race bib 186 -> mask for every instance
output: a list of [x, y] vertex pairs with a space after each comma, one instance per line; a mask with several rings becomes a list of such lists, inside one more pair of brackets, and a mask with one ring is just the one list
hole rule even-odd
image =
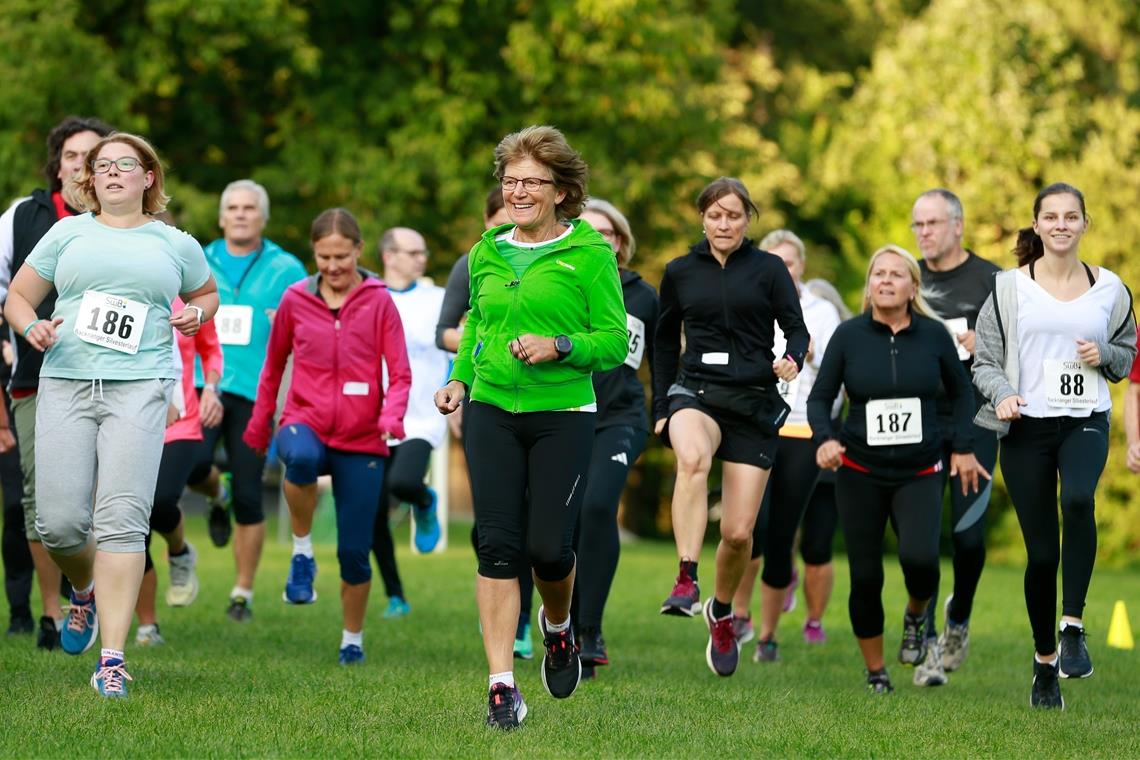
[[1082, 361], [1044, 360], [1044, 378], [1046, 397], [1046, 403], [1050, 406], [1074, 409], [1094, 409], [1099, 402], [1098, 373], [1096, 369]]
[[645, 325], [643, 321], [631, 314], [627, 314], [628, 352], [624, 364], [636, 370], [640, 368], [645, 349]]
[[917, 443], [922, 441], [922, 413], [921, 400], [916, 397], [904, 398], [871, 400], [866, 403], [866, 420], [867, 442], [869, 446], [880, 446]]
[[223, 305], [218, 308], [215, 318], [215, 324], [219, 340], [222, 345], [249, 345], [251, 340], [253, 309], [250, 305]]
[[138, 352], [149, 306], [133, 300], [88, 289], [84, 294], [73, 330], [74, 334], [85, 342], [132, 355]]

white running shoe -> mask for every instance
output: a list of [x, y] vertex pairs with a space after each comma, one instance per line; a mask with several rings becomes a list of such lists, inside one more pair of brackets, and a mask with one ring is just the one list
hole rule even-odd
[[942, 653], [942, 664], [945, 671], [952, 672], [960, 668], [965, 661], [969, 648], [969, 628], [968, 623], [960, 625], [952, 624], [948, 615], [952, 596], [948, 596], [944, 605], [944, 628], [939, 637], [938, 643]]
[[170, 570], [170, 584], [165, 593], [165, 598], [168, 605], [174, 607], [182, 607], [189, 606], [197, 597], [199, 590], [199, 582], [196, 574], [197, 552], [192, 544], [186, 542], [187, 551], [182, 556], [169, 556]]
[[135, 642], [141, 646], [156, 646], [164, 644], [165, 641], [161, 634], [157, 623], [155, 624], [141, 625], [137, 627]]
[[917, 686], [927, 687], [944, 685], [949, 681], [942, 664], [943, 659], [938, 642], [929, 642], [923, 661], [916, 667], [913, 678], [913, 683]]

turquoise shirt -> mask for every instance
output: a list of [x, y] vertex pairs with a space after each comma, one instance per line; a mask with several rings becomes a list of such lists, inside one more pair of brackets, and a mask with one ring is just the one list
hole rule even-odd
[[[171, 304], [178, 295], [199, 289], [211, 275], [201, 248], [192, 236], [157, 220], [126, 230], [105, 225], [89, 213], [61, 219], [42, 237], [25, 262], [44, 279], [53, 283], [59, 294], [52, 317], [64, 319], [58, 330], [59, 341], [45, 353], [41, 376], [68, 379], [134, 380], [179, 377], [174, 362]], [[80, 315], [80, 306], [88, 290], [141, 303], [147, 307], [144, 323], [130, 326], [131, 331], [141, 328], [138, 351], [134, 355], [84, 341], [73, 332], [77, 324], [86, 323], [91, 315]], [[92, 322], [101, 327], [106, 323], [100, 316]], [[120, 337], [126, 330], [115, 330]]]
[[238, 283], [242, 282], [251, 265], [255, 260], [258, 254], [256, 250], [244, 255], [233, 255], [227, 250], [222, 250], [217, 257], [220, 269], [229, 283]]

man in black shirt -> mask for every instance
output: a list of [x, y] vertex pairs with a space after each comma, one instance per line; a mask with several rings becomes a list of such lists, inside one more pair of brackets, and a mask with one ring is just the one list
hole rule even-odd
[[[960, 199], [949, 190], [938, 188], [920, 194], [913, 207], [911, 227], [923, 257], [920, 265], [924, 295], [957, 340], [959, 357], [968, 373], [973, 362], [976, 318], [991, 290], [993, 276], [1001, 269], [962, 246], [964, 215]], [[945, 684], [945, 672], [960, 668], [968, 650], [968, 623], [977, 586], [985, 561], [984, 518], [991, 491], [989, 483], [980, 493], [964, 494], [956, 479], [946, 478], [951, 485], [952, 534], [954, 546], [954, 589], [945, 604], [945, 627], [936, 647], [928, 647], [927, 657], [916, 669], [914, 680], [918, 686]], [[996, 434], [974, 426], [975, 452], [979, 463], [991, 473], [996, 463], [997, 443]], [[949, 422], [952, 410], [943, 393], [938, 404], [939, 418]], [[926, 635], [931, 638], [936, 636], [933, 602], [928, 610]], [[975, 411], [984, 400], [975, 388]], [[942, 430], [953, 429], [944, 423]]]

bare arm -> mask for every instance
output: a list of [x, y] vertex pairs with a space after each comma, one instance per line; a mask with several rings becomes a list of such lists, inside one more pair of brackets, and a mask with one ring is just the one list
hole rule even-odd
[[39, 320], [36, 314], [36, 309], [53, 289], [53, 283], [39, 275], [35, 270], [25, 264], [18, 271], [9, 288], [7, 300], [4, 309], [4, 316], [17, 334], [24, 335], [29, 344], [43, 352], [57, 341], [56, 329], [62, 320]]
[[[212, 273], [203, 285], [196, 290], [180, 295], [187, 306], [180, 313], [171, 317], [171, 325], [184, 335], [191, 336], [197, 332], [203, 322], [211, 320], [215, 315], [219, 305], [216, 282]], [[188, 307], [196, 307], [202, 309], [201, 321], [199, 322], [197, 309]]]

